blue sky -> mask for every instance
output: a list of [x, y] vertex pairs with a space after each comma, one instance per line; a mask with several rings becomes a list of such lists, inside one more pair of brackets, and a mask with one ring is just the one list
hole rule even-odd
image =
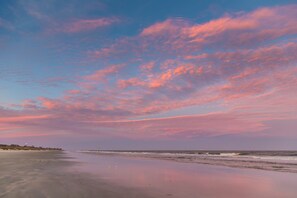
[[[58, 143], [70, 146], [75, 140], [84, 139], [83, 143], [74, 143], [77, 145], [92, 146], [96, 140], [105, 140], [106, 144], [126, 147], [126, 142], [134, 142], [137, 146], [142, 142], [151, 143], [152, 147], [180, 147], [188, 141], [195, 147], [195, 143], [203, 141], [212, 148], [225, 144], [235, 148], [241, 146], [235, 141], [247, 141], [249, 145], [263, 146], [263, 142], [269, 141], [269, 148], [281, 140], [296, 139], [296, 108], [296, 59], [294, 54], [296, 47], [296, 1], [222, 1], [203, 1], [193, 0], [185, 1], [159, 0], [145, 1], [133, 0], [125, 1], [81, 0], [61, 1], [13, 0], [0, 2], [0, 137], [7, 142], [23, 142], [29, 140], [33, 143], [47, 144], [55, 144], [55, 140], [64, 139]], [[289, 143], [287, 147], [282, 144], [278, 147], [292, 148], [293, 144]]]

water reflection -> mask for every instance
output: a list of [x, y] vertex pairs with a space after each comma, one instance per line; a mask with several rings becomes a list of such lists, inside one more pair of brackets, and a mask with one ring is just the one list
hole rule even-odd
[[75, 167], [76, 170], [88, 172], [96, 175], [112, 183], [141, 189], [157, 197], [178, 197], [187, 198], [204, 197], [208, 198], [213, 197], [220, 197], [224, 198], [237, 197], [245, 198], [256, 197], [271, 198], [276, 197], [289, 198], [293, 198], [297, 197], [297, 175], [293, 173], [284, 173], [247, 169], [230, 168], [226, 167], [203, 165], [188, 163], [181, 163], [170, 161], [151, 159], [147, 159], [112, 156], [105, 156], [93, 154], [71, 153], [77, 160], [84, 162]]

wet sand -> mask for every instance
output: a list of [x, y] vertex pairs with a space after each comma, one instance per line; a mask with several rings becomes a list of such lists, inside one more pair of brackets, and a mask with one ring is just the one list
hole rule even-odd
[[62, 198], [66, 197], [73, 198], [150, 198], [218, 198], [233, 198], [237, 197], [246, 198], [254, 198], [258, 197], [265, 198], [295, 198], [297, 194], [297, 180], [296, 173], [256, 170], [257, 169], [237, 168], [191, 163], [187, 163], [168, 160], [155, 159], [110, 155], [100, 155], [92, 153], [66, 152], [56, 151], [0, 151], [0, 198]]
[[117, 185], [123, 185], [129, 187], [133, 187], [151, 195], [156, 198], [166, 198], [170, 197], [175, 198], [249, 198], [296, 198], [297, 192], [297, 180], [296, 173], [254, 169], [248, 168], [236, 168], [232, 167], [185, 162], [152, 158], [134, 157], [119, 155], [103, 155], [92, 153], [70, 153], [68, 154], [83, 162], [74, 167], [79, 171], [91, 173], [95, 176]]
[[93, 177], [91, 174], [71, 171], [71, 168], [76, 162], [67, 160], [65, 153], [58, 151], [0, 151], [0, 198], [7, 198], [60, 198], [67, 197], [71, 198], [80, 197], [93, 198], [91, 197], [113, 198], [120, 197], [129, 198], [150, 197], [136, 189], [117, 186], [101, 180], [97, 177]]

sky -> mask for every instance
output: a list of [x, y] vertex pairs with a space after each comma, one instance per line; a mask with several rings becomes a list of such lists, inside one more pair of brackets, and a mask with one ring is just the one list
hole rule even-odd
[[0, 143], [12, 143], [62, 147], [68, 149], [259, 149], [297, 149], [297, 2], [288, 0], [208, 0], [142, 0], [18, 0], [0, 1]]

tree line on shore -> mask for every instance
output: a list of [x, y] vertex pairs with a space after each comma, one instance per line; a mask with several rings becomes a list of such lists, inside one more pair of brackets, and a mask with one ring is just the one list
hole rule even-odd
[[43, 147], [30, 146], [26, 145], [23, 146], [15, 144], [6, 145], [4, 144], [0, 144], [0, 150], [62, 150], [61, 148], [57, 148]]

